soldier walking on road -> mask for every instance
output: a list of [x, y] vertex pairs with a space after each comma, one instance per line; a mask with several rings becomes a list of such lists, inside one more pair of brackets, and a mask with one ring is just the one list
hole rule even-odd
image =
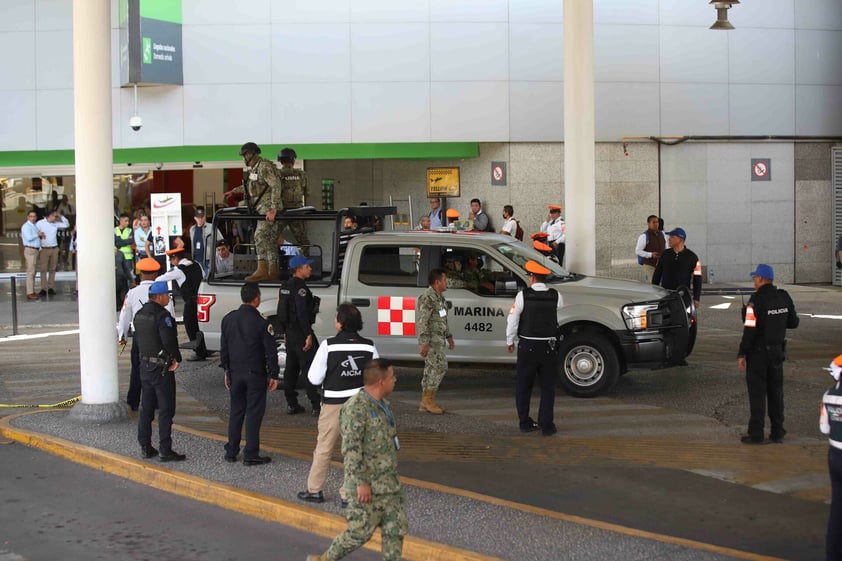
[[437, 405], [435, 399], [440, 384], [447, 371], [448, 364], [445, 352], [445, 341], [450, 350], [454, 350], [454, 341], [447, 324], [447, 304], [442, 294], [447, 288], [447, 279], [445, 270], [436, 268], [429, 272], [429, 288], [417, 299], [417, 326], [421, 357], [425, 358], [425, 365], [422, 378], [422, 398], [418, 410], [441, 415], [445, 410]]
[[381, 528], [382, 554], [384, 561], [397, 561], [401, 560], [404, 537], [409, 527], [404, 505], [404, 499], [397, 470], [397, 452], [400, 448], [394, 416], [385, 397], [392, 393], [397, 379], [390, 362], [383, 359], [374, 359], [364, 367], [364, 387], [343, 406], [339, 416], [345, 471], [345, 486], [349, 499], [346, 515], [348, 526], [347, 530], [335, 538], [326, 552], [320, 555], [309, 555], [306, 561], [336, 561], [348, 555], [366, 543], [377, 528]]
[[[308, 179], [305, 171], [293, 168], [297, 155], [292, 148], [283, 148], [278, 155], [278, 160], [282, 166], [279, 172], [282, 188], [282, 198], [284, 210], [300, 208], [305, 206], [306, 198], [308, 194]], [[309, 240], [305, 223], [301, 221], [288, 222], [289, 229], [293, 232], [297, 246], [301, 247], [303, 255], [309, 256]], [[281, 227], [279, 234], [283, 232]]]
[[258, 310], [261, 300], [259, 284], [246, 282], [241, 288], [241, 306], [224, 317], [221, 324], [220, 365], [224, 372], [224, 383], [230, 394], [230, 409], [228, 429], [228, 441], [225, 446], [225, 461], [236, 462], [240, 447], [243, 422], [246, 426], [246, 443], [243, 453], [243, 464], [248, 466], [269, 463], [272, 458], [259, 455], [260, 449], [259, 438], [262, 421], [265, 413], [267, 391], [276, 391], [279, 380], [279, 371], [277, 349], [271, 324]]
[[752, 294], [745, 311], [744, 329], [738, 355], [738, 369], [745, 372], [750, 406], [750, 416], [747, 434], [740, 439], [743, 444], [763, 444], [767, 401], [771, 427], [770, 438], [772, 442], [782, 443], [786, 432], [784, 428], [783, 365], [785, 358], [786, 330], [798, 327], [799, 321], [793, 301], [787, 292], [773, 286], [774, 272], [772, 266], [761, 264], [751, 274], [756, 292]]
[[[309, 369], [308, 378], [313, 386], [323, 388], [323, 402], [319, 416], [317, 444], [313, 454], [313, 461], [308, 476], [307, 489], [296, 494], [299, 499], [307, 502], [324, 503], [323, 490], [333, 449], [340, 436], [339, 423], [340, 408], [363, 387], [363, 367], [371, 360], [380, 357], [372, 341], [359, 335], [363, 322], [358, 308], [351, 303], [343, 303], [337, 308], [336, 321], [337, 336], [322, 341]], [[347, 497], [344, 487], [340, 490], [341, 503], [347, 507]]]
[[222, 196], [227, 197], [235, 193], [243, 193], [249, 209], [265, 215], [265, 220], [259, 221], [254, 234], [254, 241], [257, 251], [258, 263], [256, 271], [245, 278], [245, 282], [256, 282], [264, 280], [279, 280], [277, 247], [275, 242], [280, 232], [275, 220], [277, 211], [283, 208], [281, 193], [282, 189], [280, 176], [274, 162], [260, 157], [261, 151], [258, 145], [253, 142], [248, 142], [241, 147], [240, 153], [249, 172], [244, 179], [244, 185], [225, 192]]
[[149, 286], [149, 300], [135, 316], [134, 321], [139, 348], [140, 362], [140, 376], [142, 387], [142, 400], [138, 423], [138, 437], [143, 457], [148, 459], [157, 456], [159, 452], [151, 445], [151, 425], [156, 410], [158, 408], [160, 462], [181, 461], [186, 460], [186, 455], [175, 452], [172, 448], [171, 428], [176, 408], [176, 385], [174, 373], [182, 359], [178, 346], [175, 320], [165, 308], [170, 299], [167, 282], [158, 281]]
[[[552, 271], [536, 262], [531, 260], [526, 262], [525, 268], [529, 277], [529, 287], [518, 293], [508, 316], [506, 334], [507, 352], [512, 353], [515, 348], [514, 340], [517, 336], [517, 371], [516, 404], [521, 432], [532, 432], [540, 428], [544, 436], [551, 436], [557, 432], [554, 422], [554, 409], [555, 385], [559, 367], [558, 358], [558, 312], [564, 303], [559, 292], [545, 284], [545, 279]], [[541, 396], [537, 424], [530, 416], [530, 403], [533, 385], [537, 375], [541, 385]]]

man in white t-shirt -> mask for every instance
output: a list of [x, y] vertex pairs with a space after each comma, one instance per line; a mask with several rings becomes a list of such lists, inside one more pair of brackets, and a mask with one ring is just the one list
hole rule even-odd
[[499, 233], [514, 237], [517, 229], [517, 222], [513, 216], [514, 213], [512, 205], [504, 205], [502, 213], [504, 223]]

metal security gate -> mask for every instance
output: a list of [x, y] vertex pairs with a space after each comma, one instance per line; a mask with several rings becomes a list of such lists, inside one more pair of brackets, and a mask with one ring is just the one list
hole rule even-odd
[[842, 269], [837, 268], [835, 264], [837, 259], [837, 250], [840, 249], [840, 243], [842, 236], [842, 147], [836, 146], [832, 148], [832, 177], [833, 211], [832, 222], [834, 255], [832, 261], [832, 272], [833, 284], [836, 286], [842, 286]]

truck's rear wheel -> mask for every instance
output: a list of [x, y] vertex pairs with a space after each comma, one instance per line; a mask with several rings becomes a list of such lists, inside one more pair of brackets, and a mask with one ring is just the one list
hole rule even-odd
[[615, 348], [602, 334], [591, 331], [584, 331], [565, 336], [561, 342], [559, 355], [560, 367], [560, 383], [566, 392], [576, 397], [596, 397], [610, 390], [617, 381], [620, 371], [619, 362]]

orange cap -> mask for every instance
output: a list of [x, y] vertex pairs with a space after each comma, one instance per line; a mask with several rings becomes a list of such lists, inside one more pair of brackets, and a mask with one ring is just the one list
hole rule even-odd
[[547, 275], [551, 274], [551, 271], [542, 265], [532, 260], [528, 260], [525, 265], [525, 268], [528, 273], [540, 275]]
[[171, 256], [180, 253], [184, 251], [184, 247], [175, 247], [175, 248], [168, 250], [165, 251], [166, 255]]
[[559, 211], [559, 213], [562, 209], [563, 208], [559, 205], [547, 205], [547, 208], [551, 211]]
[[446, 211], [446, 217], [451, 218], [460, 218], [460, 213], [455, 209], [451, 208]]
[[138, 261], [136, 267], [139, 272], [153, 273], [159, 271], [161, 267], [158, 261], [150, 257], [146, 257]]
[[531, 239], [536, 240], [544, 240], [548, 238], [548, 234], [545, 232], [537, 232], [531, 235]]
[[552, 248], [548, 245], [537, 240], [536, 239], [533, 243], [533, 248], [540, 252], [545, 253], [550, 253], [552, 252]]

